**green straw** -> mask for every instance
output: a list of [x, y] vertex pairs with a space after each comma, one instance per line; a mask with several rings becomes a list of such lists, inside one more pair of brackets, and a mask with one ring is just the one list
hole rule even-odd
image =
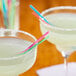
[[15, 15], [15, 10], [16, 10], [15, 6], [16, 0], [12, 0], [11, 9], [9, 15], [9, 28], [14, 29], [14, 25]]
[[49, 38], [49, 36], [48, 36], [42, 40], [38, 43], [33, 46], [25, 52], [20, 54], [17, 55], [21, 55], [25, 54], [30, 51], [37, 46]]

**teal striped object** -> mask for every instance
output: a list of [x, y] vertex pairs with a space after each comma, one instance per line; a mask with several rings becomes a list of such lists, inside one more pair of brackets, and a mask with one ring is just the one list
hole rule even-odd
[[20, 54], [17, 55], [21, 55], [25, 54], [30, 51], [37, 46], [49, 38], [49, 36], [48, 36], [42, 40], [33, 46], [25, 52]]
[[3, 10], [4, 21], [5, 27], [8, 28], [8, 21], [7, 10], [6, 4], [5, 0], [2, 0], [3, 9], [2, 12]]
[[36, 13], [46, 22], [51, 25], [54, 25], [52, 24], [51, 23], [47, 21], [48, 20], [44, 18], [35, 8], [31, 5], [30, 4], [30, 8], [32, 8], [32, 10]]

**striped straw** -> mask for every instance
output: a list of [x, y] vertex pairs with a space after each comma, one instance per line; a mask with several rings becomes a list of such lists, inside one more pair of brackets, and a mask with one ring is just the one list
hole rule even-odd
[[49, 34], [49, 31], [47, 32], [43, 35], [36, 41], [26, 49], [25, 50], [18, 53], [18, 54], [26, 52], [26, 51], [36, 44], [40, 41], [47, 35]]
[[37, 10], [31, 5], [30, 4], [30, 8], [36, 13], [46, 22], [51, 25], [54, 25], [52, 24], [51, 23], [47, 21], [48, 20], [44, 18], [38, 11], [39, 10]]
[[34, 12], [32, 14], [36, 17], [42, 21], [46, 24], [48, 25], [50, 25], [46, 22], [39, 16]]
[[48, 36], [42, 40], [30, 48], [26, 51], [22, 53], [18, 54], [21, 55], [22, 55], [30, 51], [37, 46], [49, 38], [49, 36]]

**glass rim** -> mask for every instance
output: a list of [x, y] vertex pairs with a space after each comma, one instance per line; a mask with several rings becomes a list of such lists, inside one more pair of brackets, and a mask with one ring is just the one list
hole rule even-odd
[[[34, 38], [36, 37], [31, 34], [27, 32], [21, 30], [17, 30], [7, 29], [0, 29], [0, 31], [7, 31], [18, 32], [22, 33], [31, 37], [36, 41], [38, 39]], [[13, 60], [18, 58], [22, 58], [20, 57], [25, 56], [25, 54], [21, 55], [17, 55], [10, 57], [0, 58], [0, 60]], [[28, 50], [27, 54], [29, 52]], [[11, 37], [13, 37], [12, 35]]]
[[[44, 14], [45, 14], [52, 11], [65, 9], [74, 10], [76, 10], [76, 6], [56, 6], [58, 7], [53, 7], [45, 10], [40, 14], [43, 15], [45, 18]], [[44, 26], [48, 27], [55, 30], [66, 31], [76, 31], [76, 28], [71, 28], [73, 29], [67, 28], [62, 28], [51, 25], [49, 25], [45, 24]], [[41, 21], [41, 20], [40, 19], [40, 21]]]

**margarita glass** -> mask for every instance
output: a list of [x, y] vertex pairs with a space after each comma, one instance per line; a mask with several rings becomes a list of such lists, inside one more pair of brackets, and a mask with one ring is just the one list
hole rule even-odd
[[26, 71], [32, 67], [35, 62], [37, 53], [37, 47], [36, 47], [30, 51], [24, 54], [18, 55], [18, 53], [24, 50], [29, 46], [35, 41], [36, 41], [36, 38], [30, 34], [26, 32], [22, 31], [13, 30], [7, 29], [0, 29], [0, 76], [17, 76], [22, 73]]
[[59, 7], [56, 7], [48, 9], [42, 12], [42, 14], [48, 21], [49, 22], [53, 24], [54, 25], [48, 25], [43, 22], [40, 20], [40, 27], [42, 34], [46, 32], [46, 31], [50, 31], [50, 36], [47, 40], [52, 43], [56, 45], [56, 47], [62, 54], [64, 58], [64, 62], [67, 66], [67, 58], [70, 54], [76, 50], [76, 22], [75, 24], [76, 20], [76, 7], [68, 6], [63, 6]]

